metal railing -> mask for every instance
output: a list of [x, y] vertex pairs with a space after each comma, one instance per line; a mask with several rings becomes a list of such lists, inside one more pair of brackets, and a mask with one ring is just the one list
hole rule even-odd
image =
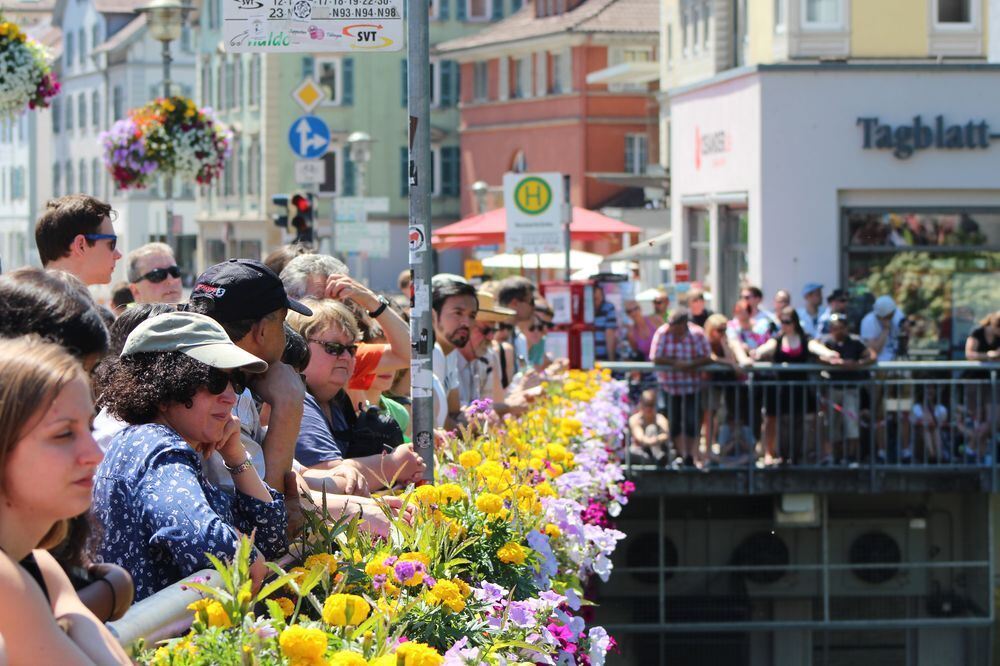
[[634, 400], [644, 388], [657, 388], [658, 411], [667, 418], [669, 434], [667, 445], [644, 447], [629, 436], [625, 463], [629, 471], [651, 471], [658, 468], [676, 472], [743, 469], [752, 481], [753, 475], [772, 469], [865, 469], [874, 477], [877, 470], [951, 470], [988, 472], [991, 488], [997, 488], [998, 406], [999, 363], [935, 362], [888, 362], [857, 368], [812, 364], [781, 365], [761, 362], [735, 372], [731, 366], [711, 365], [698, 369], [688, 383], [672, 388], [656, 378], [657, 373], [672, 372], [663, 379], [677, 379], [679, 372], [647, 362], [609, 362], [601, 365], [629, 379]]

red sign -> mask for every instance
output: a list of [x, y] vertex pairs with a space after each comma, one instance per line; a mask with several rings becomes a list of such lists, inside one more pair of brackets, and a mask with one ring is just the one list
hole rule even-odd
[[690, 272], [688, 263], [684, 262], [679, 262], [674, 264], [674, 283], [685, 283], [690, 282]]

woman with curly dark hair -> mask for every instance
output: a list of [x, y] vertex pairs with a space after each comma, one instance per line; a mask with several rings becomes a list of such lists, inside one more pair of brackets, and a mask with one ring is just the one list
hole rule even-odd
[[[96, 475], [93, 510], [105, 529], [98, 551], [104, 561], [114, 562], [129, 570], [135, 580], [137, 601], [211, 564], [205, 553], [227, 560], [234, 557], [238, 535], [255, 533], [255, 544], [264, 558], [275, 559], [285, 551], [287, 516], [282, 495], [262, 482], [241, 441], [239, 422], [231, 411], [246, 381], [243, 372], [264, 372], [268, 364], [232, 343], [222, 326], [207, 316], [188, 312], [172, 312], [153, 317], [139, 324], [126, 339], [120, 358], [104, 379], [113, 389], [101, 397], [110, 414], [132, 425], [114, 436]], [[218, 451], [232, 477], [236, 493], [231, 495], [205, 478], [203, 460]], [[257, 556], [250, 569], [258, 585], [265, 572], [264, 559]]]

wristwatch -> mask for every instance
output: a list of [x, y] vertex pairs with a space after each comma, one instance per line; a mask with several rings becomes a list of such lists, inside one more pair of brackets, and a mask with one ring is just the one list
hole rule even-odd
[[373, 311], [368, 311], [369, 316], [374, 319], [381, 315], [386, 309], [389, 305], [389, 301], [383, 296], [379, 295], [377, 298], [381, 305], [377, 309]]
[[251, 468], [253, 465], [252, 459], [248, 453], [246, 459], [241, 463], [233, 467], [228, 466], [224, 462], [224, 465], [231, 475], [235, 476], [244, 472]]

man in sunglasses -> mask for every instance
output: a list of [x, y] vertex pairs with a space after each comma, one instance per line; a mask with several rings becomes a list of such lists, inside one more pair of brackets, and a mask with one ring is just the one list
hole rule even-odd
[[36, 243], [43, 268], [67, 271], [89, 286], [110, 283], [116, 262], [123, 256], [117, 249], [117, 237], [112, 222], [114, 212], [110, 205], [95, 198], [84, 194], [72, 194], [48, 201], [44, 211], [37, 221], [35, 229]]
[[154, 242], [144, 245], [129, 253], [127, 260], [129, 287], [136, 303], [179, 303], [182, 299], [181, 271], [178, 267], [171, 248], [165, 243]]

